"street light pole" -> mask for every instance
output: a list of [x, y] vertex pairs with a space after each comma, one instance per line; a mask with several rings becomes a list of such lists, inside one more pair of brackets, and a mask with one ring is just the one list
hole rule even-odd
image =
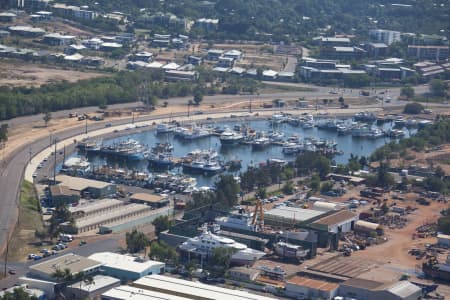
[[86, 136], [88, 132], [88, 122], [87, 124], [88, 119], [86, 116], [85, 121], [85, 132]]

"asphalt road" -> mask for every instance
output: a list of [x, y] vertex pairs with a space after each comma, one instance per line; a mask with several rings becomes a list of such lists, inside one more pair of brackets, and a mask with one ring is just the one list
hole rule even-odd
[[[4, 158], [0, 164], [0, 189], [1, 193], [0, 202], [0, 254], [5, 250], [7, 242], [7, 236], [11, 235], [17, 221], [18, 213], [18, 205], [17, 201], [25, 167], [30, 158], [44, 149], [49, 146], [49, 138], [42, 138], [28, 145], [24, 145], [16, 151], [11, 156]], [[303, 97], [307, 99], [314, 99], [322, 97], [328, 98], [341, 96], [346, 97], [352, 96], [357, 97], [359, 90], [340, 90], [335, 94], [330, 94], [331, 87], [313, 87], [315, 91], [295, 92], [289, 92], [270, 94], [264, 94], [256, 96], [242, 95], [224, 95], [206, 96], [203, 101], [208, 104], [221, 103], [225, 101], [243, 102], [248, 101], [250, 96], [255, 100], [271, 100], [278, 98], [288, 100]], [[53, 136], [60, 140], [66, 139], [75, 136], [84, 132], [84, 122], [80, 122], [80, 126], [74, 129], [70, 129], [56, 134]], [[20, 117], [8, 121], [8, 124], [12, 127], [19, 125], [43, 120], [41, 115], [34, 115], [32, 116]], [[67, 116], [69, 112], [88, 113], [95, 112], [99, 107], [88, 107], [76, 109], [60, 111], [52, 113], [54, 119]], [[134, 103], [111, 105], [111, 109], [129, 108], [140, 106], [142, 103]], [[161, 116], [149, 116], [135, 118], [135, 122], [170, 117], [169, 115]], [[104, 128], [106, 122], [98, 122], [100, 123], [89, 124], [88, 131]], [[190, 97], [185, 97], [181, 98], [173, 98], [169, 100], [172, 103], [185, 104]], [[400, 88], [389, 89], [389, 95], [395, 100], [399, 95]], [[130, 118], [109, 122], [114, 126], [130, 123]], [[419, 86], [415, 88], [417, 94], [422, 93], [429, 88], [426, 86]], [[397, 106], [402, 104], [396, 100], [384, 106]], [[171, 116], [174, 117], [187, 114], [185, 112]], [[372, 106], [380, 107], [380, 103]]]
[[[69, 253], [73, 253], [78, 255], [87, 257], [94, 253], [99, 252], [116, 252], [120, 245], [114, 238], [105, 239], [93, 242], [80, 246], [76, 245], [77, 241], [72, 242], [71, 248], [62, 251], [58, 251], [57, 257]], [[7, 265], [7, 271], [11, 270], [9, 269], [15, 270], [16, 274], [10, 275], [4, 279], [0, 280], [0, 290], [4, 288], [8, 288], [12, 286], [17, 283], [19, 277], [26, 275], [29, 271], [29, 267], [33, 265], [56, 257], [51, 255], [50, 257], [44, 258], [38, 261], [31, 260], [24, 263], [12, 263]], [[1, 267], [1, 273], [3, 273], [4, 262], [0, 261]]]

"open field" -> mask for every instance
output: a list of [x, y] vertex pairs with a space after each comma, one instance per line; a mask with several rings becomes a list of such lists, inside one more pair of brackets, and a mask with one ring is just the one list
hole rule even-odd
[[19, 212], [18, 225], [9, 243], [9, 247], [8, 260], [13, 261], [24, 261], [29, 253], [37, 252], [38, 248], [34, 243], [38, 240], [35, 237], [35, 230], [39, 230], [43, 229], [43, 224], [40, 212], [40, 205], [34, 189], [34, 184], [23, 180], [20, 197]]
[[80, 80], [93, 78], [103, 76], [105, 76], [105, 74], [94, 72], [85, 72], [43, 67], [38, 65], [28, 64], [18, 61], [14, 62], [8, 62], [0, 61], [0, 86], [12, 86], [10, 87], [23, 86], [36, 87], [45, 84], [64, 81], [73, 82]]

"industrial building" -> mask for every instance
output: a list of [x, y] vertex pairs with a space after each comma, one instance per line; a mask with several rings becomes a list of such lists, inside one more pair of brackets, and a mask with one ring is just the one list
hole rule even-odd
[[92, 255], [88, 258], [103, 263], [102, 269], [102, 273], [106, 275], [118, 278], [124, 282], [132, 280], [136, 280], [143, 277], [143, 276], [155, 274], [160, 274], [164, 273], [166, 263], [149, 260], [144, 260], [141, 258], [128, 255], [124, 255], [110, 252], [100, 252], [92, 254]]
[[286, 281], [285, 291], [286, 295], [292, 297], [296, 299], [306, 299], [317, 300], [315, 299], [332, 300], [338, 293], [339, 285], [336, 283], [320, 280], [304, 277], [299, 276], [295, 276]]
[[100, 262], [77, 255], [72, 253], [68, 253], [46, 261], [29, 266], [30, 272], [29, 276], [41, 279], [50, 281], [54, 281], [53, 274], [57, 269], [62, 270], [69, 269], [72, 275], [82, 272], [86, 274], [94, 274], [98, 272], [102, 266]]
[[191, 298], [180, 297], [155, 291], [152, 291], [134, 287], [125, 285], [121, 285], [123, 286], [116, 287], [106, 292], [101, 295], [101, 300], [191, 300]]
[[171, 208], [167, 207], [155, 210], [150, 206], [142, 204], [127, 204], [123, 202], [122, 205], [117, 205], [112, 202], [110, 207], [106, 202], [105, 207], [92, 203], [93, 208], [85, 207], [84, 209], [90, 212], [97, 211], [94, 213], [90, 213], [84, 216], [80, 213], [80, 217], [75, 219], [75, 222], [66, 222], [61, 224], [61, 228], [65, 233], [77, 234], [89, 231], [97, 230], [101, 233], [109, 233], [115, 231], [125, 230], [131, 228], [144, 224], [149, 224], [156, 218], [161, 215], [168, 215]]
[[56, 175], [56, 181], [61, 185], [67, 186], [70, 189], [78, 192], [85, 197], [98, 198], [103, 198], [116, 193], [116, 185], [106, 182], [88, 179], [78, 177], [74, 177], [65, 175]]
[[286, 206], [287, 207], [281, 207], [273, 209], [269, 211], [265, 212], [265, 223], [269, 225], [285, 226], [294, 225], [298, 225], [312, 220], [325, 214], [325, 212], [311, 209], [306, 209], [294, 207], [290, 207]]
[[408, 281], [401, 281], [393, 283], [387, 283], [357, 278], [353, 278], [341, 283], [339, 290], [339, 295], [345, 297], [349, 297], [361, 300], [376, 300], [380, 299], [387, 300], [417, 300], [422, 298], [422, 289]]
[[130, 201], [134, 203], [136, 203], [145, 204], [155, 208], [159, 208], [165, 206], [169, 204], [169, 198], [158, 195], [145, 193], [134, 193], [134, 194], [130, 196]]
[[[133, 286], [139, 289], [159, 292], [173, 296], [184, 297], [184, 299], [222, 300], [224, 299], [229, 300], [273, 300], [273, 298], [262, 296], [244, 291], [224, 288], [216, 286], [181, 279], [158, 275], [149, 275], [151, 276], [146, 276], [134, 282]], [[168, 298], [172, 300], [176, 298]]]
[[77, 192], [70, 189], [66, 186], [62, 185], [54, 185], [49, 187], [49, 196], [51, 203], [53, 206], [57, 206], [63, 204], [70, 204], [77, 203], [80, 199], [80, 194]]
[[86, 282], [84, 281], [76, 282], [70, 285], [64, 290], [64, 294], [66, 297], [66, 299], [99, 299], [102, 294], [108, 291], [113, 288], [120, 286], [120, 280], [116, 278], [102, 275], [96, 275], [91, 279], [93, 279], [92, 283]]
[[123, 207], [124, 203], [123, 201], [115, 199], [101, 199], [99, 200], [95, 200], [85, 201], [78, 204], [80, 205], [70, 207], [68, 208], [75, 220], [80, 218], [109, 212], [117, 208]]
[[437, 46], [415, 45], [408, 45], [408, 56], [413, 57], [419, 60], [442, 61], [448, 60], [450, 52], [450, 46]]

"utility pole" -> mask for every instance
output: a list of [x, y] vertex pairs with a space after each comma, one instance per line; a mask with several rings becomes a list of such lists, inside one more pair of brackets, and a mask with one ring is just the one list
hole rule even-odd
[[[87, 123], [88, 119], [89, 118], [85, 117], [85, 133], [87, 136], [88, 130], [88, 121]], [[56, 144], [56, 139], [55, 142]]]
[[132, 111], [132, 124], [134, 124], [134, 111]]
[[54, 162], [53, 179], [53, 183], [55, 186], [56, 182], [56, 174], [57, 152], [57, 139], [55, 136], [54, 143]]

